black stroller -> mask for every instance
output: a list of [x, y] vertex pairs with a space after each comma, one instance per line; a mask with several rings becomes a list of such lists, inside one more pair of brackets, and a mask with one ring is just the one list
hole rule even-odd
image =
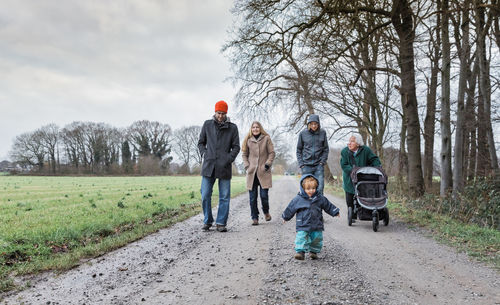
[[386, 188], [387, 184], [387, 176], [381, 167], [354, 167], [351, 173], [351, 179], [355, 189], [354, 200], [354, 209], [351, 207], [348, 208], [348, 226], [352, 225], [353, 216], [357, 214], [357, 219], [362, 220], [372, 220], [373, 231], [377, 233], [379, 222], [379, 218], [383, 220], [385, 226], [389, 225], [389, 212], [387, 208], [387, 192]]

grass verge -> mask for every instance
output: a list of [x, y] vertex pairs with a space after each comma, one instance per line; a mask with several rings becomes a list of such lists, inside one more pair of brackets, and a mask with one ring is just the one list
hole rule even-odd
[[[0, 292], [23, 288], [15, 285], [12, 277], [50, 270], [63, 271], [80, 264], [82, 260], [99, 256], [201, 212], [199, 187], [201, 178], [197, 176], [183, 177], [14, 177], [2, 176], [0, 180], [0, 245]], [[232, 196], [246, 192], [246, 177], [232, 177]], [[216, 202], [218, 191], [215, 184], [213, 202]]]
[[429, 230], [433, 238], [442, 243], [454, 247], [459, 251], [467, 253], [469, 256], [493, 266], [495, 269], [500, 270], [500, 231], [493, 229], [481, 227], [475, 224], [467, 224], [451, 218], [447, 216], [425, 210], [413, 209], [402, 203], [389, 202], [389, 207], [391, 215], [407, 223], [415, 225]]
[[[500, 270], [500, 231], [490, 228], [481, 227], [476, 224], [468, 224], [439, 213], [411, 206], [404, 198], [395, 196], [389, 196], [395, 199], [389, 200], [388, 207], [390, 211], [391, 218], [396, 218], [411, 225], [426, 229], [434, 239], [441, 243], [451, 246], [477, 260], [485, 263], [491, 266], [497, 270]], [[337, 185], [327, 185], [327, 191], [340, 197], [344, 197], [344, 192], [341, 186]]]

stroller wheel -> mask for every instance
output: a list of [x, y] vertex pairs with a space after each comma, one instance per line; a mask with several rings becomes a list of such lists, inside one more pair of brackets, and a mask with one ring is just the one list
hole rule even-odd
[[352, 224], [353, 213], [353, 209], [352, 207], [348, 207], [348, 213], [347, 218], [348, 222], [348, 226], [351, 226]]
[[384, 211], [384, 213], [385, 211], [383, 220], [384, 226], [387, 226], [389, 223], [389, 212], [387, 208], [385, 208]]
[[372, 217], [372, 227], [374, 232], [376, 232], [378, 231], [379, 219], [379, 215], [377, 211], [375, 210]]
[[378, 219], [375, 217], [373, 217], [372, 225], [374, 233], [375, 232], [379, 231], [378, 230]]

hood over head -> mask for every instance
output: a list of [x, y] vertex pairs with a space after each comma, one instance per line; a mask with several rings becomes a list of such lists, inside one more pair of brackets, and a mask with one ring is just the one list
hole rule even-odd
[[[319, 183], [318, 179], [312, 174], [306, 174], [301, 177], [299, 185], [300, 189], [300, 194], [301, 196], [305, 196], [306, 198], [310, 198], [309, 197], [306, 193], [302, 185], [303, 180], [308, 177], [312, 177]], [[315, 195], [317, 193], [317, 189], [316, 191]]]
[[307, 123], [308, 124], [312, 122], [317, 122], [319, 126], [320, 124], [320, 122], [319, 115], [315, 114], [310, 114], [308, 118]]

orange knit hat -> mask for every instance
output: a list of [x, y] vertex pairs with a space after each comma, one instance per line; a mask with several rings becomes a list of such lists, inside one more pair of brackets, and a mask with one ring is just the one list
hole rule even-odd
[[222, 112], [227, 113], [228, 109], [228, 106], [226, 102], [222, 100], [220, 101], [218, 101], [215, 105], [215, 112], [219, 112], [218, 111]]

